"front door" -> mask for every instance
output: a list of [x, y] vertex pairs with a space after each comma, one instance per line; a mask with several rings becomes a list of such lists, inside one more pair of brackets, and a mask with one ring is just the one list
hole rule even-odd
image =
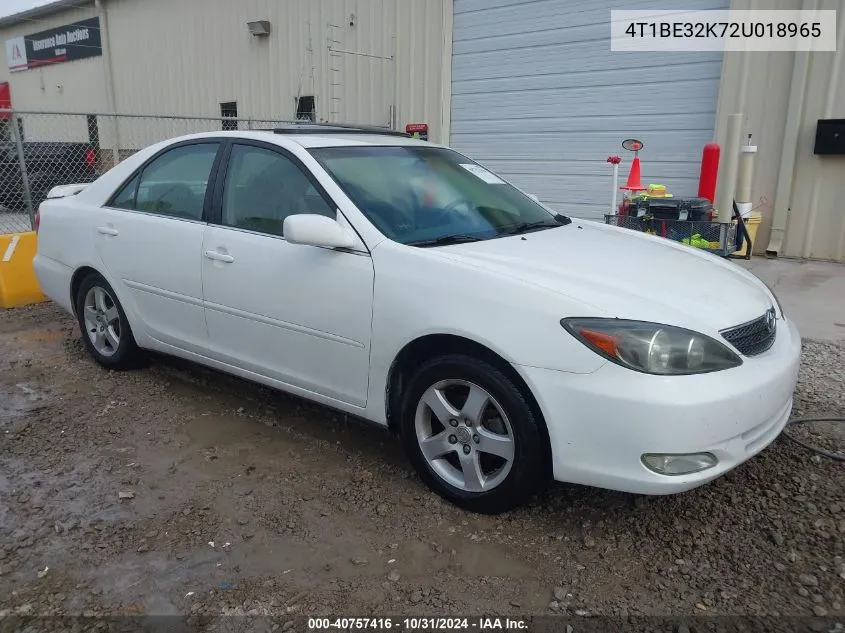
[[219, 202], [219, 224], [209, 224], [204, 235], [202, 260], [205, 308], [211, 354], [217, 359], [306, 391], [364, 408], [368, 381], [374, 271], [371, 258], [365, 249], [346, 251], [291, 244], [284, 240], [283, 223], [288, 214], [311, 213], [337, 217], [336, 207], [297, 159], [273, 145], [245, 141], [232, 144], [224, 177], [216, 195]]
[[119, 286], [115, 288], [122, 300], [127, 299], [139, 318], [138, 322], [150, 336], [161, 342], [198, 353], [205, 353], [207, 337], [202, 299], [201, 259], [208, 185], [220, 146], [220, 142], [194, 142], [173, 147], [155, 157], [129, 181], [99, 213], [93, 230], [98, 252], [110, 277]]

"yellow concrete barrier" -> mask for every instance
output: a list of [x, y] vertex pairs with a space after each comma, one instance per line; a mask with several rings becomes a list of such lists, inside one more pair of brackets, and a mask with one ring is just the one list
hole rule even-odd
[[12, 308], [47, 301], [38, 283], [32, 264], [36, 251], [37, 240], [35, 231], [28, 232], [0, 235], [0, 308]]

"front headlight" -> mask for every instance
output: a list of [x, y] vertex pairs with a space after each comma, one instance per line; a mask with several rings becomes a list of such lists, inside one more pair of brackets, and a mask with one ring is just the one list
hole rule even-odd
[[742, 359], [725, 345], [712, 338], [690, 330], [661, 324], [628, 320], [603, 318], [570, 318], [560, 320], [563, 327], [588, 347], [617, 364], [641, 372], [660, 375], [683, 375], [713, 372], [742, 365]]

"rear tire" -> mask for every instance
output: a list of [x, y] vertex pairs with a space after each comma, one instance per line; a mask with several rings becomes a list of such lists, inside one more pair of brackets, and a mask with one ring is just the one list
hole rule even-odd
[[76, 314], [85, 347], [97, 363], [109, 369], [124, 369], [137, 366], [141, 356], [124, 311], [113, 290], [106, 280], [99, 273], [90, 273], [80, 284], [75, 301]]
[[537, 420], [523, 394], [513, 381], [493, 365], [473, 357], [455, 354], [432, 359], [420, 367], [410, 380], [402, 398], [400, 428], [403, 443], [410, 460], [424, 482], [444, 499], [470, 511], [487, 514], [496, 514], [508, 511], [525, 503], [541, 488], [544, 481], [542, 438]]

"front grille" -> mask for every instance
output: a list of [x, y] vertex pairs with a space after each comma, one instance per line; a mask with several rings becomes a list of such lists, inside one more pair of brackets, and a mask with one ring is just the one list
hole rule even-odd
[[721, 331], [723, 338], [733, 345], [740, 353], [746, 356], [753, 356], [763, 353], [773, 345], [776, 336], [777, 322], [775, 310], [772, 308], [758, 318], [746, 323]]

